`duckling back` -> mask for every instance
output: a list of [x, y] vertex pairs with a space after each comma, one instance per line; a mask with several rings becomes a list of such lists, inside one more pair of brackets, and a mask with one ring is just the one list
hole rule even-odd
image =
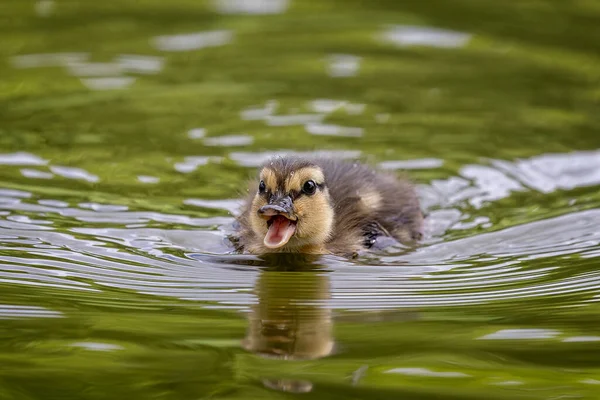
[[335, 216], [333, 232], [327, 248], [334, 253], [345, 253], [349, 251], [357, 251], [361, 248], [370, 248], [381, 236], [389, 236], [403, 243], [409, 243], [421, 239], [423, 216], [414, 186], [407, 180], [398, 178], [394, 175], [374, 170], [370, 167], [357, 162], [353, 163], [335, 160], [318, 160], [314, 162], [323, 170], [329, 191]]

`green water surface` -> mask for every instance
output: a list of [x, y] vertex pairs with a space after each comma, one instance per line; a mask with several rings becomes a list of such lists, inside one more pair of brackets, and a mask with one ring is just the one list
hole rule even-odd
[[[0, 399], [259, 399], [266, 398], [379, 399], [600, 399], [600, 2], [592, 0], [420, 1], [371, 0], [157, 1], [3, 0], [0, 6]], [[355, 260], [326, 257], [316, 259], [262, 258], [231, 254], [226, 239], [243, 185], [265, 156], [293, 151], [360, 159], [385, 168], [406, 169], [418, 185], [428, 219], [428, 236], [418, 249], [397, 248]]]

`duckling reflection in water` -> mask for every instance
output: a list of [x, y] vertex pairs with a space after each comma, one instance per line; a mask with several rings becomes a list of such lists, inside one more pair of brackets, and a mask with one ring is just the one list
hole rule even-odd
[[[279, 267], [274, 270], [263, 271], [255, 286], [255, 292], [259, 301], [250, 308], [248, 333], [243, 343], [244, 348], [263, 357], [290, 360], [308, 360], [321, 358], [330, 354], [334, 348], [332, 333], [333, 324], [331, 310], [327, 305], [330, 296], [329, 279], [327, 274], [315, 270], [305, 265], [304, 269], [300, 267], [295, 271], [286, 271]], [[292, 264], [306, 262], [306, 258], [299, 261], [287, 261]]]
[[410, 182], [376, 171], [365, 165], [329, 159], [315, 160], [292, 157], [281, 157], [268, 162], [260, 169], [260, 176], [251, 183], [250, 194], [246, 200], [238, 220], [240, 226], [236, 240], [239, 250], [255, 254], [278, 253], [329, 254], [350, 255], [371, 248], [382, 238], [389, 237], [406, 244], [413, 243], [421, 238], [423, 217], [415, 191]]
[[[327, 304], [330, 298], [330, 282], [327, 274], [312, 267], [310, 258], [305, 258], [301, 255], [273, 255], [278, 258], [266, 261], [279, 264], [263, 271], [254, 286], [258, 302], [252, 305], [248, 317], [248, 329], [242, 344], [243, 348], [261, 357], [292, 361], [313, 360], [329, 356], [334, 350], [332, 309]], [[260, 378], [265, 386], [276, 390], [297, 393], [312, 391], [312, 382], [287, 375], [288, 376], [264, 376]], [[291, 256], [301, 256], [297, 259], [290, 259]], [[280, 256], [286, 259], [279, 260]]]

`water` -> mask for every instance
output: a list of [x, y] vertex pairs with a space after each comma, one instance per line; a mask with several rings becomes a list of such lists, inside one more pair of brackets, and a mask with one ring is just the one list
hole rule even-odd
[[[214, 1], [78, 2], [5, 0], [2, 9], [0, 52], [0, 390], [0, 399], [142, 399], [253, 398], [506, 399], [596, 399], [600, 397], [600, 268], [600, 56], [600, 7], [593, 1], [446, 2], [231, 0]], [[405, 170], [416, 181], [427, 217], [427, 237], [417, 249], [393, 248], [353, 260], [334, 257], [274, 259], [232, 254], [227, 242], [244, 182], [269, 155], [292, 152], [364, 160], [389, 170]]]

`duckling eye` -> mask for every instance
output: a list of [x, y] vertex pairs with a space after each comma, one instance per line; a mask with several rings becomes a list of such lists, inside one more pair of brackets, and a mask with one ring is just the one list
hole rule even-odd
[[311, 195], [315, 193], [317, 187], [316, 183], [312, 180], [309, 180], [305, 182], [302, 188], [302, 192], [308, 195]]
[[264, 182], [264, 181], [261, 180], [259, 184], [259, 191], [260, 193], [264, 193], [266, 190], [266, 186]]

